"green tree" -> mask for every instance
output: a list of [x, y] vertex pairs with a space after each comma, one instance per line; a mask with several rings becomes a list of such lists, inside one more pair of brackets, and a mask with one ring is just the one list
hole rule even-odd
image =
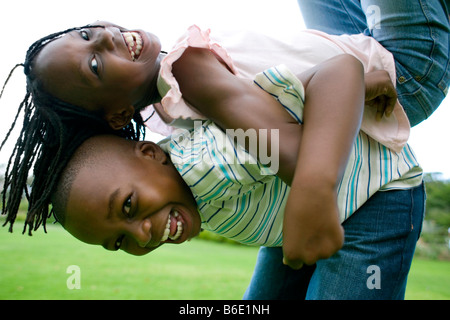
[[423, 241], [428, 244], [441, 246], [441, 252], [448, 251], [447, 245], [448, 239], [448, 230], [450, 226], [450, 181], [442, 179], [441, 175], [434, 173], [426, 173], [424, 179], [426, 184], [427, 196], [425, 220], [422, 236]]

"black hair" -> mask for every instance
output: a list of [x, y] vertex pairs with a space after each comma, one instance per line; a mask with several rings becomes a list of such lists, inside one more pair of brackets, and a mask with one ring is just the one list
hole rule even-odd
[[[62, 171], [58, 180], [55, 190], [52, 194], [51, 198], [53, 214], [56, 220], [65, 228], [65, 222], [67, 205], [72, 186], [81, 169], [92, 164], [98, 164], [99, 159], [98, 155], [100, 152], [98, 148], [102, 146], [97, 145], [94, 147], [89, 142], [89, 138], [77, 148]], [[102, 160], [103, 164], [105, 164]]]
[[117, 156], [121, 157], [125, 154], [133, 155], [132, 151], [134, 146], [133, 141], [128, 141], [116, 136], [97, 135], [88, 139], [81, 144], [73, 154], [63, 170], [57, 182], [55, 190], [51, 195], [53, 215], [62, 226], [65, 227], [66, 217], [69, 198], [75, 181], [81, 171], [85, 169], [92, 170], [97, 170], [101, 167], [106, 167], [110, 168], [117, 164]]
[[[25, 192], [28, 203], [28, 207], [23, 234], [28, 229], [29, 236], [42, 225], [46, 233], [46, 220], [52, 216], [51, 203], [51, 196], [55, 189], [60, 175], [75, 151], [87, 138], [100, 134], [113, 134], [121, 136], [127, 139], [139, 140], [145, 133], [142, 117], [139, 112], [135, 112], [132, 122], [119, 131], [113, 131], [99, 112], [91, 112], [80, 107], [60, 100], [46, 92], [40, 80], [36, 78], [33, 72], [34, 59], [43, 47], [50, 42], [72, 31], [103, 26], [86, 25], [82, 27], [72, 28], [49, 35], [33, 43], [28, 49], [24, 63], [16, 65], [9, 74], [0, 93], [0, 98], [14, 71], [19, 67], [23, 67], [27, 81], [25, 97], [20, 104], [12, 124], [0, 147], [1, 151], [17, 122], [20, 114], [24, 113], [22, 128], [6, 167], [2, 196], [2, 214], [6, 215], [6, 220], [3, 226], [10, 224], [9, 231], [12, 232], [22, 198]], [[31, 186], [26, 185], [30, 171], [34, 167]]]

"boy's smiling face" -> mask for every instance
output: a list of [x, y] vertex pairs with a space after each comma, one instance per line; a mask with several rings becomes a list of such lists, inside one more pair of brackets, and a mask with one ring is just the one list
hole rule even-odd
[[200, 219], [195, 201], [188, 187], [184, 182], [163, 151], [152, 142], [134, 142], [115, 137], [102, 136], [88, 139], [89, 148], [101, 148], [100, 156], [88, 157], [86, 162], [82, 157], [80, 167], [73, 179], [67, 202], [64, 226], [70, 233], [83, 242], [100, 245], [109, 250], [121, 249], [135, 255], [143, 255], [153, 250], [164, 243], [181, 243], [197, 235], [200, 231]]
[[135, 30], [131, 31], [107, 22], [96, 22], [95, 25], [104, 25], [104, 27], [88, 28], [71, 32], [45, 45], [36, 58], [34, 65], [34, 71], [43, 84], [46, 91], [61, 100], [84, 108], [91, 111], [100, 111], [115, 130], [128, 123], [132, 116], [135, 108], [140, 109], [150, 104], [157, 94], [156, 87], [156, 82], [160, 64], [160, 55], [161, 45], [158, 38], [152, 34], [141, 30]]

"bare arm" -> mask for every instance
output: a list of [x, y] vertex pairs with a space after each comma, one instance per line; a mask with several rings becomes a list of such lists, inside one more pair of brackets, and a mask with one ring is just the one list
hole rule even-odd
[[345, 55], [336, 57], [299, 76], [305, 88], [304, 127], [300, 126], [271, 96], [250, 82], [236, 77], [215, 58], [209, 51], [200, 49], [189, 49], [174, 65], [173, 72], [179, 83], [184, 97], [202, 113], [225, 129], [229, 128], [279, 129], [281, 143], [279, 147], [280, 161], [279, 176], [292, 187], [285, 212], [284, 235], [284, 250], [287, 263], [296, 268], [301, 262], [314, 263], [317, 259], [328, 257], [340, 248], [343, 242], [343, 233], [339, 222], [336, 201], [336, 188], [344, 170], [353, 141], [359, 129], [364, 101], [364, 79], [362, 66], [355, 58]]
[[[279, 104], [275, 99], [248, 80], [239, 78], [233, 75], [209, 50], [191, 48], [174, 64], [173, 71], [185, 99], [199, 111], [224, 129], [278, 129], [280, 134], [280, 169], [278, 176], [291, 185], [298, 162], [298, 153], [303, 129]], [[344, 142], [343, 136], [350, 136], [346, 150], [350, 147], [357, 130], [350, 128], [359, 127], [360, 119], [360, 110], [354, 110], [353, 104], [348, 101], [341, 102], [338, 98], [343, 92], [343, 88], [352, 92], [351, 79], [345, 79], [345, 73], [350, 73], [344, 60], [356, 64], [355, 59], [346, 55], [342, 55], [332, 59], [298, 76], [305, 88], [306, 95], [304, 119], [307, 123], [315, 119], [307, 120], [315, 114], [317, 118], [326, 117], [330, 122], [335, 123], [338, 116], [343, 117], [345, 122], [335, 124], [336, 134], [324, 138], [329, 141], [334, 138], [338, 143], [332, 146], [332, 150], [337, 154], [341, 153], [340, 144]], [[347, 160], [349, 151], [342, 151], [343, 155], [337, 157]], [[342, 161], [333, 163], [338, 167], [342, 167]], [[327, 87], [322, 84], [323, 80], [329, 83]], [[316, 140], [322, 140], [312, 137], [311, 145]], [[311, 123], [310, 128], [315, 128], [316, 124]], [[339, 170], [329, 170], [335, 171], [337, 176]]]
[[308, 71], [303, 77], [303, 82], [305, 86], [305, 101], [303, 135], [297, 160], [296, 170], [292, 181], [291, 190], [296, 196], [288, 198], [285, 211], [285, 222], [283, 232], [284, 245], [283, 246], [286, 263], [295, 268], [300, 267], [303, 262], [311, 264], [322, 258], [327, 258], [336, 252], [344, 244], [343, 230], [340, 224], [337, 203], [337, 187], [345, 169], [350, 151], [360, 126], [364, 104], [364, 76], [362, 64], [352, 56], [342, 55], [329, 60]]
[[173, 73], [177, 80], [184, 98], [204, 115], [215, 122], [223, 129], [257, 129], [275, 129], [279, 130], [281, 144], [280, 149], [280, 169], [277, 175], [290, 185], [295, 170], [297, 159], [297, 152], [299, 148], [302, 128], [280, 105], [273, 97], [253, 84], [251, 80], [243, 79], [235, 76], [208, 50], [189, 48], [185, 53], [173, 66]]

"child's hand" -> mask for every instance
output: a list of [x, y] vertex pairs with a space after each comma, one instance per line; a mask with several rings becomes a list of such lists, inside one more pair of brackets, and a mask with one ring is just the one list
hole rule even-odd
[[394, 86], [388, 73], [384, 70], [378, 70], [365, 74], [365, 104], [373, 107], [377, 109], [376, 118], [379, 122], [385, 113], [387, 117], [393, 112], [395, 104], [397, 100], [397, 95], [396, 90]]
[[308, 186], [290, 193], [296, 196], [288, 199], [288, 206], [286, 207], [284, 224], [283, 249], [284, 254], [283, 263], [294, 269], [300, 269], [304, 263], [309, 265], [314, 264], [317, 260], [328, 258], [338, 251], [342, 246], [344, 241], [344, 232], [339, 220], [339, 216], [336, 201], [336, 194], [332, 189], [328, 190], [319, 185], [316, 187]]

